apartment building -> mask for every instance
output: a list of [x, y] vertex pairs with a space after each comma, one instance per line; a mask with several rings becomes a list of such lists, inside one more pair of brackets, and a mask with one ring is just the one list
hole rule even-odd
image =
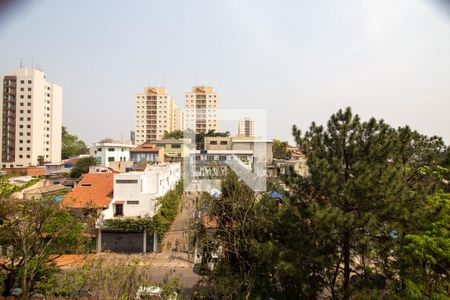
[[173, 118], [173, 130], [184, 130], [184, 111], [174, 103]]
[[211, 130], [219, 131], [218, 111], [219, 103], [219, 97], [212, 87], [208, 86], [194, 86], [191, 91], [185, 94], [185, 109], [184, 120], [186, 129], [191, 129], [198, 133], [202, 132], [205, 133]]
[[255, 128], [254, 127], [254, 123], [253, 119], [249, 118], [250, 117], [245, 117], [239, 121], [238, 128], [238, 134], [239, 136], [252, 137], [254, 136], [254, 132]]
[[38, 69], [24, 68], [17, 68], [1, 78], [0, 85], [2, 96], [2, 104], [0, 108], [2, 118], [1, 135], [0, 133], [1, 145], [0, 167], [7, 168], [26, 167], [39, 164], [60, 162], [61, 158], [62, 99], [62, 88], [47, 81], [45, 73]]
[[136, 144], [141, 144], [162, 138], [165, 131], [170, 132], [175, 129], [175, 124], [179, 124], [178, 116], [175, 115], [174, 111], [179, 109], [175, 104], [173, 98], [168, 93], [167, 89], [163, 87], [146, 87], [143, 94], [138, 94], [136, 97], [136, 117], [135, 140]]

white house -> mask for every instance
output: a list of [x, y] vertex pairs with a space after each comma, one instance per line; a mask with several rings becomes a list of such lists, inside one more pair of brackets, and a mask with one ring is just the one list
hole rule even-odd
[[144, 171], [140, 172], [131, 172], [114, 175], [114, 194], [113, 199], [109, 206], [103, 213], [103, 219], [110, 219], [116, 217], [153, 217], [157, 211], [156, 200], [160, 197], [166, 194], [169, 190], [173, 189], [181, 177], [181, 170], [180, 163], [166, 163], [168, 164], [148, 165]]
[[109, 167], [109, 163], [111, 162], [130, 161], [130, 149], [135, 146], [130, 143], [126, 142], [116, 141], [106, 139], [95, 144], [94, 153], [97, 161], [100, 165], [105, 167]]

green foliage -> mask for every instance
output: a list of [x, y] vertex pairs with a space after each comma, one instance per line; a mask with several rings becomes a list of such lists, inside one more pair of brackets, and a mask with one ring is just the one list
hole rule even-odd
[[346, 299], [363, 291], [369, 294], [374, 293], [376, 289], [384, 289], [386, 284], [393, 284], [401, 271], [395, 260], [400, 250], [401, 242], [404, 237], [417, 231], [416, 218], [426, 205], [424, 200], [432, 193], [444, 187], [439, 165], [443, 163], [443, 154], [446, 148], [441, 139], [434, 137], [429, 138], [411, 130], [407, 127], [395, 130], [381, 120], [372, 119], [364, 122], [348, 108], [331, 116], [325, 128], [314, 123], [304, 135], [294, 127], [294, 137], [306, 154], [310, 174], [309, 178], [299, 178], [295, 183], [295, 192], [300, 199], [307, 200], [306, 208], [313, 211], [310, 222], [324, 228], [316, 232], [321, 238], [321, 242], [330, 243], [329, 253], [332, 259], [322, 266], [327, 272], [327, 288], [334, 298], [342, 296]]
[[169, 229], [170, 226], [179, 212], [182, 199], [183, 189], [183, 184], [181, 181], [177, 183], [176, 187], [168, 192], [158, 200], [158, 204], [159, 208], [157, 213], [151, 218], [121, 218], [109, 219], [104, 221], [104, 226], [116, 230], [128, 232], [133, 232], [146, 230], [157, 233], [161, 241], [165, 234]]
[[[247, 298], [260, 299], [283, 297], [277, 288], [277, 257], [280, 252], [278, 234], [279, 227], [285, 207], [277, 205], [275, 201], [263, 195], [257, 195], [232, 172], [228, 172], [222, 184], [222, 194], [218, 199], [204, 193], [201, 205], [205, 208], [208, 218], [214, 220], [217, 224], [216, 228], [205, 228], [201, 219], [197, 225], [195, 240], [198, 248], [203, 252], [202, 259], [203, 269], [207, 270], [207, 278], [201, 282], [195, 292], [195, 299], [242, 299]], [[214, 255], [220, 255], [221, 258], [212, 271], [208, 271], [206, 267]]]
[[164, 132], [163, 139], [167, 139], [171, 138], [178, 139], [182, 139], [184, 136], [184, 131], [182, 130], [177, 130], [169, 132], [166, 131]]
[[27, 182], [27, 183], [20, 185], [15, 185], [9, 182], [9, 177], [5, 176], [1, 176], [3, 177], [0, 177], [0, 198], [5, 198], [10, 197], [13, 193], [21, 191], [35, 184], [41, 180], [43, 178], [34, 178]]
[[45, 282], [55, 271], [54, 261], [59, 255], [69, 252], [75, 252], [82, 249], [84, 240], [81, 234], [81, 226], [75, 218], [68, 212], [61, 209], [52, 200], [28, 201], [22, 201], [11, 199], [1, 199], [0, 204], [0, 218], [2, 222], [0, 226], [0, 244], [9, 247], [10, 251], [5, 255], [0, 263], [0, 271], [5, 274], [3, 294], [7, 296], [17, 281], [19, 286], [27, 297], [32, 290], [41, 282]]
[[403, 292], [403, 296], [413, 299], [445, 299], [450, 289], [450, 245], [450, 194], [439, 192], [428, 197], [425, 206], [421, 212], [420, 225], [420, 231], [414, 234], [407, 234], [402, 242], [402, 247], [399, 253], [399, 261], [401, 272], [401, 277], [406, 284], [406, 288]]
[[83, 154], [87, 154], [88, 153], [88, 149], [85, 143], [81, 140], [75, 135], [70, 134], [67, 130], [63, 125], [62, 130], [62, 156], [61, 154], [62, 159], [66, 159], [72, 156]]
[[141, 286], [161, 286], [163, 299], [168, 299], [167, 296], [172, 295], [175, 291], [178, 295], [182, 288], [178, 278], [169, 279], [166, 275], [161, 283], [155, 283], [151, 278], [151, 274], [146, 268], [140, 267], [138, 260], [126, 260], [108, 261], [102, 258], [87, 258], [81, 267], [57, 273], [50, 277], [48, 282], [40, 286], [40, 291], [47, 296], [55, 296], [68, 297], [71, 299], [77, 299], [89, 295], [98, 299], [135, 299], [137, 292]]
[[90, 156], [88, 157], [84, 157], [80, 158], [77, 164], [71, 169], [70, 176], [72, 178], [80, 178], [82, 174], [85, 174], [89, 172], [89, 167], [97, 165], [97, 162], [95, 158]]
[[274, 141], [273, 139], [272, 153], [273, 151], [273, 157], [279, 159], [289, 159], [290, 157], [290, 152], [287, 151], [288, 142], [283, 142], [279, 140], [275, 139]]
[[289, 188], [281, 205], [266, 201], [264, 195], [255, 194], [236, 178], [228, 177], [224, 179], [222, 196], [218, 199], [204, 195], [206, 213], [217, 221], [218, 227], [212, 230], [197, 224], [196, 239], [207, 263], [214, 253], [219, 254], [220, 260], [199, 286], [196, 297], [200, 299], [209, 299], [218, 294], [220, 298], [293, 299], [317, 299], [325, 296], [334, 299], [447, 299], [449, 292], [449, 229], [448, 192], [449, 165], [448, 148], [440, 138], [424, 136], [406, 127], [395, 129], [380, 120], [363, 121], [349, 109], [333, 114], [325, 127], [314, 124], [303, 134], [294, 126], [294, 136], [307, 157], [309, 175], [305, 177], [292, 174], [284, 179]]

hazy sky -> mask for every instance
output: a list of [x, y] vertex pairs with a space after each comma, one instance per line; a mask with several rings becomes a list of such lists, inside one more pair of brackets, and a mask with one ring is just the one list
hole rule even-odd
[[32, 57], [47, 74], [48, 80], [63, 87], [63, 125], [89, 143], [105, 137], [126, 138], [134, 127], [135, 94], [141, 92], [145, 86], [165, 86], [178, 104], [183, 106], [183, 95], [194, 85], [206, 84], [214, 87], [220, 95], [222, 106], [226, 108], [262, 108], [268, 110], [268, 136], [291, 140], [291, 128], [294, 123], [304, 130], [313, 121], [323, 124], [337, 109], [350, 106], [364, 118], [375, 116], [395, 126], [408, 124], [423, 133], [442, 136], [450, 143], [450, 10], [429, 0], [312, 0], [308, 1], [256, 0], [165, 0], [120, 1], [104, 0], [42, 0], [27, 2], [0, 16], [0, 74], [18, 66], [22, 56], [25, 65], [30, 66]]

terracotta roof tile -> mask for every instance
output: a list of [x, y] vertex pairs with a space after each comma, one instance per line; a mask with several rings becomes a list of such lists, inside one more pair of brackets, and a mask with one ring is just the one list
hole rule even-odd
[[143, 144], [141, 145], [140, 145], [131, 149], [130, 148], [130, 152], [158, 152], [160, 148], [156, 146], [153, 144]]
[[114, 173], [89, 173], [84, 175], [80, 182], [75, 187], [72, 191], [65, 196], [61, 203], [61, 206], [75, 208], [103, 208], [108, 206], [112, 199], [113, 193]]

